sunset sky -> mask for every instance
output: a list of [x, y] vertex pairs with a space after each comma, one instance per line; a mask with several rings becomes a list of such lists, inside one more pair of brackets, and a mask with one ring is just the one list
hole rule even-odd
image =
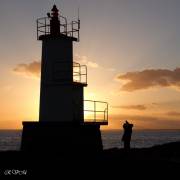
[[81, 23], [80, 36], [80, 43], [74, 43], [74, 60], [82, 64], [86, 64], [88, 68], [88, 86], [85, 90], [85, 99], [100, 100], [109, 102], [109, 129], [120, 129], [124, 120], [127, 119], [134, 124], [137, 129], [141, 128], [152, 129], [157, 128], [163, 129], [180, 128], [180, 0], [58, 0], [54, 1], [46, 0], [0, 0], [0, 89], [0, 129], [9, 129], [22, 128], [22, 121], [32, 120], [37, 121], [39, 109], [39, 93], [40, 83], [39, 79], [40, 71], [41, 49], [41, 41], [37, 41], [36, 32], [36, 19], [40, 17], [44, 17], [50, 10], [55, 2], [61, 13], [68, 18], [69, 21], [77, 18], [79, 6]]

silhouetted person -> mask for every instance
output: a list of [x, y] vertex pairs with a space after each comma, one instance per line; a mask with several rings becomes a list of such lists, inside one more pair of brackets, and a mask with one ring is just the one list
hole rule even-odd
[[123, 123], [124, 133], [122, 137], [122, 141], [124, 142], [124, 148], [125, 150], [129, 150], [130, 148], [131, 135], [132, 133], [133, 124], [131, 124], [126, 120], [124, 124]]

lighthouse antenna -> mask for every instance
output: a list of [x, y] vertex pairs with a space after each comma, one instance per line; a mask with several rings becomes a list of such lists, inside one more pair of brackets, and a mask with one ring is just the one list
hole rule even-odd
[[80, 29], [80, 23], [79, 10], [79, 5], [78, 7], [78, 29]]
[[79, 5], [78, 7], [78, 21], [79, 19]]

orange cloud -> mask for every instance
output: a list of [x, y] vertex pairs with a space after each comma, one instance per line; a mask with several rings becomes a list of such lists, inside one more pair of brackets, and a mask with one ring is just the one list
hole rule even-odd
[[83, 64], [89, 67], [94, 68], [98, 68], [99, 66], [96, 62], [90, 61], [87, 56], [81, 56], [77, 54], [75, 56], [75, 61], [83, 65]]
[[148, 89], [152, 87], [158, 87], [156, 86], [163, 87], [175, 87], [179, 89], [180, 89], [180, 68], [177, 68], [173, 70], [163, 69], [149, 69], [141, 71], [132, 72], [128, 72], [125, 74], [120, 75], [116, 78], [119, 80], [122, 80], [127, 81], [121, 88], [122, 91], [127, 91], [131, 92], [137, 90]]
[[28, 64], [22, 63], [23, 64], [19, 64], [12, 70], [15, 72], [19, 74], [26, 75], [24, 76], [30, 77], [34, 77], [38, 78], [40, 77], [40, 73], [41, 63], [38, 61], [34, 61]]
[[112, 106], [112, 108], [117, 108], [124, 109], [128, 109], [141, 110], [145, 110], [148, 108], [144, 105], [128, 105], [124, 106]]

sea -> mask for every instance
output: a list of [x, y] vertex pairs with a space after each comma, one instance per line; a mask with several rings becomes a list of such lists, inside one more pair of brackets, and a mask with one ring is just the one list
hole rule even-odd
[[[132, 134], [131, 147], [134, 148], [144, 148], [151, 147], [155, 145], [158, 145], [171, 142], [180, 141], [180, 130], [134, 130]], [[0, 130], [0, 151], [3, 151], [20, 150], [21, 140], [22, 131], [20, 130]], [[101, 130], [101, 134], [103, 143], [103, 148], [105, 149], [118, 148], [122, 148], [123, 144], [121, 140], [123, 132], [122, 130]]]

